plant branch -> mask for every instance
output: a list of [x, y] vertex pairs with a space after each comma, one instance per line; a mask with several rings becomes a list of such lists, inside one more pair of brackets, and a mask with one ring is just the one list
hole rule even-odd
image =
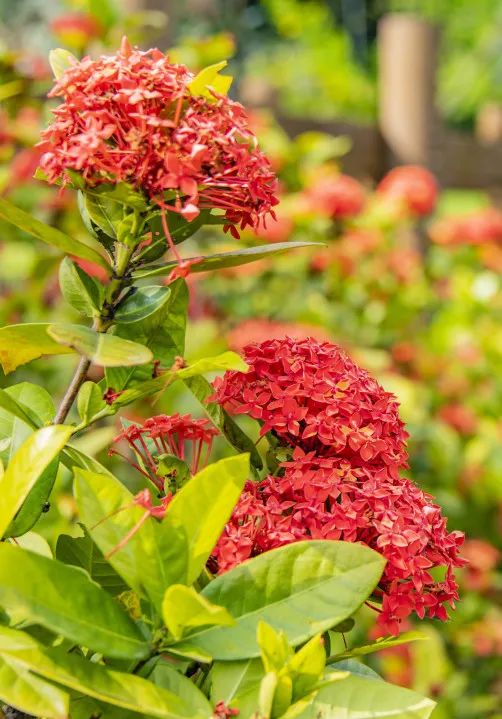
[[91, 362], [90, 360], [83, 356], [82, 355], [74, 375], [67, 389], [59, 407], [54, 420], [54, 424], [62, 424], [65, 420], [71, 408], [81, 386], [85, 381]]

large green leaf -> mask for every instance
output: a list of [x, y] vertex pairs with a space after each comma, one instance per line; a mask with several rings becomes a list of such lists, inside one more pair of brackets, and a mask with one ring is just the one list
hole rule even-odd
[[353, 614], [371, 593], [381, 576], [385, 563], [382, 557], [364, 545], [343, 542], [318, 540], [294, 543], [271, 551], [247, 561], [218, 577], [204, 588], [202, 594], [215, 604], [225, 607], [236, 620], [235, 626], [201, 630], [192, 633], [176, 646], [178, 650], [191, 647], [205, 651], [215, 659], [224, 660], [245, 659], [260, 654], [256, 639], [257, 625], [264, 620], [278, 631], [283, 630], [290, 644], [297, 646], [316, 634], [323, 632]]
[[37, 522], [44, 510], [45, 505], [48, 501], [57, 477], [59, 462], [59, 457], [55, 457], [43, 471], [27, 496], [21, 507], [10, 524], [5, 533], [5, 537], [20, 537], [31, 529]]
[[148, 644], [132, 619], [121, 609], [120, 605], [79, 569], [33, 553], [4, 542], [0, 547], [0, 604], [7, 612], [11, 610], [22, 611], [27, 620], [39, 624], [71, 640], [111, 657], [133, 659], [141, 659], [148, 655], [149, 649]]
[[377, 680], [356, 675], [352, 675], [340, 681], [328, 684], [320, 689], [312, 700], [301, 713], [290, 714], [297, 719], [364, 719], [429, 719], [436, 703], [412, 691]]
[[[29, 410], [20, 403], [7, 391], [3, 389], [0, 389], [0, 408], [5, 411], [8, 417], [6, 424], [9, 424], [9, 431], [3, 431], [3, 426], [0, 431], [3, 438], [11, 438], [12, 427], [16, 418], [28, 428], [34, 429], [39, 426], [37, 420]], [[0, 425], [3, 424], [2, 421], [5, 417], [0, 418]]]
[[72, 434], [73, 428], [60, 425], [56, 425], [49, 427], [41, 428], [26, 439], [12, 458], [4, 474], [0, 479], [0, 494], [2, 501], [0, 508], [0, 537], [2, 537], [31, 490], [43, 472], [53, 459], [57, 456]]
[[170, 295], [171, 289], [167, 286], [161, 286], [153, 285], [139, 288], [122, 303], [120, 305], [116, 311], [114, 316], [115, 320], [118, 324], [135, 324], [144, 320], [162, 308], [168, 300]]
[[246, 660], [227, 662], [214, 662], [210, 674], [211, 687], [210, 696], [214, 704], [223, 701], [227, 706], [239, 709], [239, 718], [244, 719], [249, 719], [257, 709], [261, 682], [265, 674], [261, 659], [255, 658]]
[[[144, 517], [146, 509], [133, 505], [133, 495], [113, 476], [77, 469], [75, 473], [75, 491], [81, 519], [86, 526], [92, 538], [105, 556], [112, 551], [109, 562], [126, 583], [140, 595], [149, 597], [160, 611], [165, 590], [170, 584], [183, 582], [186, 575], [187, 552], [184, 535], [181, 530], [173, 527], [161, 531], [162, 524], [150, 517], [135, 531], [134, 529]], [[118, 551], [114, 551], [131, 531], [131, 536]]]
[[50, 325], [46, 323], [28, 323], [17, 325], [11, 325], [0, 328], [0, 363], [6, 375], [20, 366], [44, 355], [55, 355], [73, 353], [72, 349], [59, 343], [49, 336], [47, 330]]
[[71, 348], [90, 359], [95, 364], [109, 367], [138, 365], [150, 362], [153, 357], [151, 351], [143, 345], [108, 334], [98, 332], [88, 327], [70, 324], [53, 324], [48, 327], [47, 333], [59, 344]]
[[90, 317], [99, 315], [104, 297], [104, 287], [92, 277], [87, 274], [76, 262], [72, 261], [69, 257], [65, 257], [61, 263], [59, 271], [59, 282], [62, 294], [67, 302], [79, 312], [86, 317]]
[[184, 633], [196, 627], [202, 627], [227, 625], [234, 625], [234, 620], [226, 609], [215, 605], [210, 602], [193, 588], [182, 585], [171, 585], [166, 591], [163, 602], [162, 611], [164, 622], [170, 632], [176, 640], [181, 639]]
[[84, 569], [95, 582], [113, 596], [120, 594], [128, 588], [126, 584], [105, 559], [87, 532], [81, 537], [73, 537], [63, 534], [59, 535], [56, 546], [56, 558], [60, 561]]
[[79, 257], [93, 262], [110, 271], [110, 267], [104, 258], [100, 255], [98, 251], [87, 245], [75, 239], [70, 237], [59, 230], [43, 223], [17, 207], [4, 198], [0, 198], [0, 217], [24, 231], [42, 241], [57, 248], [67, 254]]
[[[145, 715], [165, 719], [211, 719], [212, 710], [200, 692], [197, 693], [197, 703], [193, 699], [194, 693], [198, 691], [194, 685], [176, 693], [135, 675], [111, 670], [100, 664], [88, 661], [74, 654], [66, 654], [63, 650], [56, 648], [43, 649], [25, 633], [0, 626], [0, 656], [12, 658], [36, 674], [106, 703]], [[179, 684], [185, 679], [181, 676]]]
[[6, 656], [0, 659], [0, 700], [22, 712], [37, 716], [42, 716], [48, 719], [66, 719], [69, 712], [69, 697], [67, 693], [32, 674], [28, 669], [14, 659]]
[[243, 454], [223, 459], [206, 467], [198, 473], [175, 495], [159, 528], [161, 536], [165, 536], [165, 542], [173, 532], [184, 535], [188, 551], [185, 583], [191, 585], [201, 573], [223, 530], [241, 493], [249, 474], [249, 455]]
[[[234, 267], [249, 263], [293, 249], [306, 248], [312, 248], [324, 246], [320, 243], [304, 242], [281, 242], [215, 254], [210, 256], [190, 258], [186, 261], [200, 260], [191, 266], [191, 272], [195, 273]], [[135, 280], [159, 276], [168, 275], [177, 265], [177, 261], [170, 261], [159, 266], [137, 270], [131, 274]]]
[[202, 376], [195, 376], [187, 378], [186, 375], [183, 379], [184, 383], [200, 403], [202, 408], [207, 414], [213, 423], [220, 431], [231, 446], [239, 452], [248, 452], [250, 456], [251, 465], [253, 469], [258, 471], [263, 468], [263, 463], [254, 443], [224, 409], [218, 402], [209, 402], [208, 398], [214, 394], [214, 389], [210, 383]]

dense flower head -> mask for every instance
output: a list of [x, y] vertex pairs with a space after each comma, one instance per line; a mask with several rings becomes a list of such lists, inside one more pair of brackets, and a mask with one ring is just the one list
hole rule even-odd
[[318, 182], [309, 188], [308, 193], [309, 203], [313, 209], [332, 218], [340, 219], [353, 217], [361, 213], [365, 203], [365, 192], [361, 184], [355, 179], [346, 174], [321, 176]]
[[419, 166], [410, 165], [397, 167], [388, 172], [378, 185], [377, 192], [388, 197], [395, 199], [403, 203], [410, 214], [417, 216], [424, 216], [429, 214], [434, 210], [438, 195], [438, 186], [433, 174], [424, 168]]
[[[114, 444], [124, 440], [141, 460], [142, 467], [125, 457], [128, 462], [162, 490], [164, 483], [163, 478], [159, 476], [159, 470], [158, 466], [159, 458], [165, 455], [171, 455], [183, 461], [190, 461], [190, 470], [193, 475], [208, 461], [213, 441], [218, 432], [207, 419], [196, 419], [189, 415], [181, 415], [177, 413], [173, 415], [160, 415], [149, 418], [142, 424], [131, 424], [114, 438]], [[121, 454], [116, 449], [112, 448], [109, 454]]]
[[[275, 450], [278, 460], [278, 470], [259, 482], [248, 482], [213, 554], [210, 568], [221, 573], [249, 558], [279, 546], [304, 539], [326, 539], [365, 543], [383, 555], [388, 563], [375, 594], [380, 603], [379, 624], [381, 632], [397, 633], [403, 620], [413, 612], [419, 615], [447, 619], [446, 604], [453, 607], [458, 595], [453, 569], [464, 564], [458, 553], [464, 537], [460, 532], [448, 532], [440, 509], [427, 494], [409, 480], [400, 476], [399, 470], [407, 466], [406, 433], [399, 417], [397, 401], [335, 345], [310, 339], [299, 341], [287, 339], [271, 340], [245, 347], [244, 356], [250, 368], [248, 373], [229, 372], [215, 383], [215, 398], [231, 411], [250, 415], [262, 423], [261, 434], [270, 432], [282, 451]], [[444, 572], [442, 579], [432, 575], [432, 569]]]
[[119, 53], [94, 60], [88, 57], [71, 65], [57, 82], [49, 96], [63, 98], [63, 102], [54, 110], [55, 120], [41, 135], [50, 148], [42, 158], [41, 167], [51, 182], [68, 181], [68, 170], [78, 171], [90, 187], [104, 183], [129, 183], [169, 210], [181, 212], [188, 221], [195, 218], [202, 209], [219, 209], [224, 211], [230, 229], [238, 236], [235, 226], [257, 228], [278, 201], [275, 196], [276, 180], [268, 161], [258, 148], [242, 105], [212, 90], [202, 94], [192, 94], [189, 85], [195, 77], [184, 65], [171, 63], [161, 51], [154, 49], [144, 52], [130, 47], [124, 40]]
[[357, 365], [336, 345], [311, 339], [299, 340], [285, 338], [270, 340], [244, 348], [244, 357], [250, 368], [247, 373], [232, 371], [215, 380], [215, 399], [234, 413], [247, 414], [262, 423], [261, 435], [271, 432], [285, 444], [324, 456], [336, 456], [344, 459], [354, 468], [360, 468], [367, 477], [396, 477], [400, 468], [407, 467], [406, 445], [407, 434], [399, 417], [397, 401], [393, 395], [387, 392], [364, 370]]

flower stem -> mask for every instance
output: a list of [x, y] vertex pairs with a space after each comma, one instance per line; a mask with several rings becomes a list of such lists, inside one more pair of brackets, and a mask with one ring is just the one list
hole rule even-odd
[[[100, 315], [94, 321], [93, 328], [98, 332], [106, 333], [113, 323], [113, 311], [114, 305], [122, 292], [127, 281], [127, 271], [134, 248], [129, 246], [117, 243], [113, 276], [107, 288], [104, 301]], [[73, 404], [82, 385], [86, 379], [91, 362], [87, 357], [82, 356], [71, 381], [64, 395], [55, 417], [54, 424], [59, 424], [64, 422]]]

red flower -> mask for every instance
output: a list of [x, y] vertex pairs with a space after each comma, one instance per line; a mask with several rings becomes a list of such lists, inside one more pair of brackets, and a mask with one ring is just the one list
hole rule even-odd
[[228, 707], [222, 700], [215, 705], [214, 710], [213, 719], [228, 719], [232, 717], [238, 716], [241, 712], [237, 709]]
[[424, 216], [429, 214], [434, 210], [438, 194], [438, 187], [435, 178], [429, 171], [422, 167], [409, 165], [394, 168], [382, 179], [377, 188], [377, 192], [402, 202], [410, 213], [417, 216]]
[[171, 416], [163, 415], [154, 416], [146, 420], [143, 425], [131, 424], [113, 439], [114, 444], [124, 439], [141, 459], [142, 466], [126, 457], [114, 449], [109, 450], [109, 454], [118, 454], [123, 457], [136, 469], [149, 479], [158, 489], [163, 489], [164, 479], [158, 475], [158, 460], [161, 455], [172, 455], [184, 461], [190, 461], [190, 468], [193, 475], [208, 462], [213, 440], [218, 432], [207, 419], [194, 419], [188, 414], [183, 416], [176, 414]]
[[52, 31], [62, 42], [73, 47], [82, 48], [86, 46], [92, 39], [99, 37], [103, 34], [103, 28], [97, 19], [89, 14], [81, 13], [67, 13], [57, 17], [51, 21], [50, 26]]
[[[307, 340], [299, 342], [287, 338], [245, 347], [245, 358], [250, 367], [248, 374], [228, 371], [222, 379], [215, 380], [215, 398], [233, 412], [248, 414], [262, 423], [262, 434], [270, 432], [284, 449], [290, 447], [291, 459], [279, 461], [278, 476], [270, 475], [257, 484], [249, 481], [214, 552], [211, 568], [222, 573], [248, 558], [282, 545], [302, 539], [331, 539], [365, 543], [379, 552], [388, 560], [376, 594], [383, 604], [378, 615], [381, 630], [397, 633], [401, 621], [412, 613], [447, 619], [445, 603], [453, 607], [458, 595], [452, 569], [464, 563], [457, 553], [464, 536], [458, 532], [448, 532], [439, 507], [412, 482], [400, 476], [399, 470], [407, 466], [406, 433], [399, 417], [397, 400], [334, 345]], [[435, 580], [429, 570], [442, 566], [445, 574], [442, 581]]]
[[86, 58], [68, 68], [49, 95], [63, 98], [63, 103], [53, 111], [57, 119], [41, 134], [53, 147], [42, 157], [41, 166], [51, 182], [68, 180], [67, 170], [79, 171], [89, 185], [126, 182], [143, 191], [165, 210], [182, 213], [189, 222], [203, 209], [223, 209], [231, 233], [238, 237], [236, 226], [257, 228], [278, 201], [275, 196], [276, 180], [268, 161], [256, 146], [256, 139], [248, 127], [245, 111], [240, 104], [214, 92], [210, 98], [191, 94], [189, 86], [194, 77], [185, 66], [171, 63], [157, 48], [144, 52], [134, 49], [124, 40], [120, 51], [116, 55], [100, 57], [97, 61]]
[[318, 183], [308, 189], [308, 196], [312, 209], [321, 213], [337, 219], [349, 218], [360, 214], [365, 204], [365, 196], [364, 189], [358, 181], [347, 175], [341, 174], [339, 175], [321, 177]]
[[461, 216], [445, 218], [434, 223], [429, 232], [432, 240], [438, 244], [447, 245], [486, 245], [492, 243], [502, 242], [502, 213], [494, 208], [490, 207]]

